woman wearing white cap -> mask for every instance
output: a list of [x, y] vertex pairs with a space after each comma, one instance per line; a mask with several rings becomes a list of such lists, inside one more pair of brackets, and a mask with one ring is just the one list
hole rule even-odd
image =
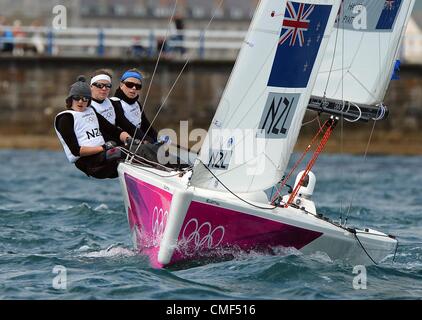
[[[112, 77], [111, 72], [104, 69], [101, 69], [94, 72], [90, 81], [90, 85], [92, 97], [91, 105], [94, 110], [99, 114], [105, 118], [110, 124], [116, 126], [116, 114], [114, 108], [110, 99], [108, 98], [112, 87]], [[109, 140], [109, 137], [105, 137], [105, 140]]]
[[91, 106], [100, 114], [113, 125], [116, 125], [116, 118], [115, 114], [114, 109], [108, 96], [112, 87], [112, 78], [111, 73], [103, 69], [95, 71], [90, 81], [90, 86], [91, 90], [92, 98]]

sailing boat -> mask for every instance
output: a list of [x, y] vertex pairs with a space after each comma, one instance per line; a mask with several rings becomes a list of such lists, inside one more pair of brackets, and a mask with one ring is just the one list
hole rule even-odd
[[[387, 7], [384, 0], [359, 1], [361, 11], [355, 11], [353, 0], [307, 0], [301, 1], [261, 0], [258, 6], [200, 153], [194, 161], [191, 169], [181, 172], [169, 172], [128, 161], [120, 164], [118, 170], [130, 227], [136, 248], [143, 254], [148, 255], [153, 266], [160, 268], [203, 259], [226, 257], [232, 250], [268, 252], [277, 247], [295, 248], [305, 254], [324, 252], [333, 260], [340, 259], [352, 264], [365, 264], [378, 263], [395, 252], [398, 242], [393, 236], [369, 228], [357, 229], [334, 222], [319, 214], [311, 198], [316, 180], [310, 166], [299, 174], [291, 194], [279, 190], [276, 197], [271, 197], [267, 191], [285, 180], [288, 163], [298, 136], [307, 108], [345, 117], [351, 121], [358, 119], [380, 119], [388, 113], [381, 103], [390, 79], [393, 61], [397, 56], [399, 46], [414, 0], [386, 1], [392, 5]], [[321, 148], [338, 120], [332, 116], [322, 128]], [[355, 29], [351, 20], [366, 9], [367, 28]], [[349, 35], [352, 40], [347, 40], [347, 50], [341, 50], [341, 45]], [[382, 44], [378, 52], [373, 49], [376, 43]], [[337, 85], [346, 82], [344, 88]]]

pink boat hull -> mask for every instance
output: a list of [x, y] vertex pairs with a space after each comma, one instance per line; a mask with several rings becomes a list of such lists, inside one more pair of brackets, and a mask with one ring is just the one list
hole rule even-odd
[[126, 187], [129, 200], [128, 219], [131, 230], [135, 236], [137, 247], [141, 253], [149, 256], [152, 266], [159, 268], [185, 262], [199, 261], [205, 257], [218, 259], [235, 250], [246, 251], [269, 251], [275, 247], [291, 247], [299, 250], [321, 236], [321, 233], [285, 224], [249, 214], [193, 200], [188, 209], [178, 236], [177, 245], [169, 263], [164, 265], [158, 261], [158, 255], [162, 238], [169, 218], [170, 210], [173, 195], [167, 191], [125, 174]]

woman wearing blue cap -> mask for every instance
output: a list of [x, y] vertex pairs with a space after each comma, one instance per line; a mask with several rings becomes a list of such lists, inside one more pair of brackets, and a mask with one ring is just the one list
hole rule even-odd
[[120, 80], [120, 87], [115, 91], [115, 96], [111, 99], [115, 110], [116, 118], [116, 124], [125, 131], [129, 133], [136, 138], [152, 143], [157, 142], [157, 133], [150, 123], [146, 116], [139, 99], [142, 86], [143, 77], [140, 71], [136, 69], [131, 69], [125, 72], [124, 72]]

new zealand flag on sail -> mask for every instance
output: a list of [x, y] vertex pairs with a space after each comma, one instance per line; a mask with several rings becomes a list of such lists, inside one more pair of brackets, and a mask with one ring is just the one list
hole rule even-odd
[[[339, 14], [339, 18], [335, 26], [341, 29], [367, 33], [372, 32], [391, 32], [394, 26], [400, 11], [403, 6], [403, 0], [343, 0], [342, 7]], [[355, 25], [355, 19], [361, 22], [365, 19], [365, 28], [357, 28]]]
[[319, 5], [300, 3], [288, 1], [283, 19], [274, 12], [271, 15], [272, 19], [279, 19], [282, 26], [278, 46], [268, 82], [268, 86], [276, 87], [295, 88], [303, 88], [307, 86], [320, 46], [327, 24], [331, 12], [332, 6], [328, 5]]
[[386, 0], [384, 4], [384, 6], [380, 19], [377, 24], [376, 29], [379, 30], [390, 30], [393, 26], [397, 16], [402, 0]]

